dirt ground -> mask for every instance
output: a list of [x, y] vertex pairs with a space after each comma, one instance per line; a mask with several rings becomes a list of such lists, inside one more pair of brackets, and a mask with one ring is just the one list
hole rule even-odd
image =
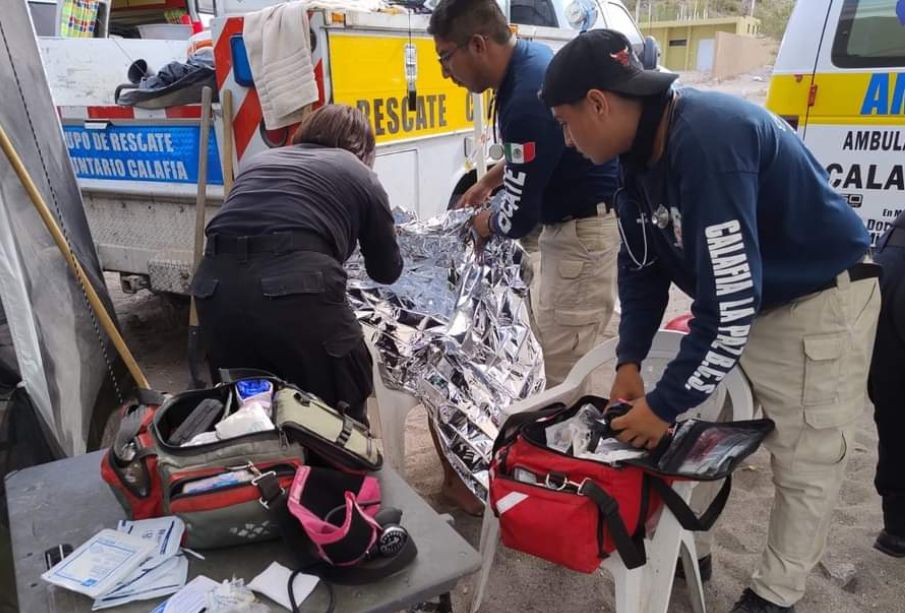
[[[810, 576], [807, 594], [798, 607], [799, 612], [839, 613], [869, 611], [890, 612], [905, 611], [905, 560], [893, 560], [870, 547], [881, 524], [880, 502], [872, 484], [876, 455], [877, 434], [867, 406], [830, 531], [829, 546], [824, 562]], [[711, 611], [726, 612], [742, 591], [763, 547], [773, 495], [768, 455], [761, 450], [736, 475], [734, 490], [725, 512], [715, 530], [714, 577], [705, 587], [706, 601]], [[584, 576], [502, 548], [498, 552], [482, 612], [584, 612], [592, 610], [614, 611], [612, 581], [606, 573]], [[183, 390], [189, 378], [185, 359], [187, 305], [144, 292], [130, 297], [119, 291], [116, 275], [106, 276], [126, 338], [154, 387], [170, 391]], [[477, 547], [481, 521], [450, 509], [438, 496], [441, 474], [428, 434], [425, 412], [416, 409], [408, 418], [406, 436], [406, 469], [408, 481], [438, 512], [452, 512], [458, 531]], [[682, 82], [703, 89], [718, 89], [764, 103], [770, 71], [766, 69], [716, 84], [700, 73], [682, 74]], [[472, 592], [472, 581], [464, 580], [453, 595], [457, 612], [464, 610]], [[677, 582], [670, 611], [691, 611], [683, 582]], [[687, 311], [691, 302], [678, 291], [673, 291], [668, 318]], [[615, 320], [608, 331], [613, 334], [617, 328]]]
[[738, 96], [760, 105], [764, 104], [766, 100], [770, 77], [772, 72], [772, 66], [765, 66], [760, 69], [728, 79], [717, 82], [712, 79], [709, 73], [692, 71], [680, 73], [679, 84], [705, 90], [718, 91]]

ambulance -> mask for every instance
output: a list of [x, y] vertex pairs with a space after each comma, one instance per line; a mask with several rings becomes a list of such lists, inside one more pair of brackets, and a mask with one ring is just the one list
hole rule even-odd
[[793, 10], [777, 58], [767, 100], [767, 107], [788, 121], [827, 170], [831, 184], [841, 193], [864, 221], [874, 243], [905, 206], [905, 0], [800, 0]]
[[[244, 14], [279, 3], [274, 0], [103, 0], [94, 38], [38, 37], [43, 60], [103, 269], [120, 273], [123, 288], [129, 292], [141, 289], [181, 294], [187, 292], [191, 269], [199, 159], [199, 105], [187, 105], [153, 109], [116, 106], [113, 93], [137, 59], [156, 70], [173, 60], [185, 60], [189, 42], [178, 24], [152, 23], [179, 10], [209, 25], [220, 101], [229, 90], [233, 100], [232, 116], [225, 119], [222, 106], [216, 103], [207, 159], [207, 219], [215, 213], [224, 196], [224, 176], [241, 170], [242, 162], [259, 151], [287, 144], [295, 126], [273, 131], [266, 129], [243, 42]], [[368, 115], [378, 143], [375, 169], [394, 204], [426, 216], [438, 214], [475, 182], [479, 154], [495, 151], [491, 126], [476, 130], [472, 96], [443, 77], [431, 37], [426, 33], [429, 15], [418, 2], [395, 3], [378, 0], [321, 0], [321, 9], [309, 9], [312, 56], [321, 104], [329, 102], [353, 105]], [[624, 32], [647, 65], [656, 66], [659, 51], [655, 40], [644, 38], [623, 3], [617, 0], [501, 0], [501, 5], [519, 37], [540, 40], [556, 50], [584, 29], [608, 27]], [[48, 0], [28, 0], [37, 26], [39, 9]], [[225, 120], [230, 122], [232, 137], [226, 145]], [[136, 30], [153, 38], [132, 38]]]

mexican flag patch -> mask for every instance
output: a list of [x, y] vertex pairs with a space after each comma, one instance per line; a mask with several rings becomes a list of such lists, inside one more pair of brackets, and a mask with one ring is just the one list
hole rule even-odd
[[535, 158], [535, 142], [529, 142], [527, 143], [505, 143], [504, 148], [506, 160], [511, 163], [518, 164], [522, 164], [530, 162]]

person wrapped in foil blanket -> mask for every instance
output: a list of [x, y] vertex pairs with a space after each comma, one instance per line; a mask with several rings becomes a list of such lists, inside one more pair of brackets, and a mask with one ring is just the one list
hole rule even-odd
[[416, 395], [434, 421], [442, 451], [463, 481], [480, 500], [486, 499], [490, 453], [500, 425], [501, 408], [544, 389], [543, 354], [529, 324], [528, 291], [521, 269], [525, 254], [515, 241], [491, 241], [478, 253], [469, 238], [471, 210], [454, 210], [424, 221], [416, 220], [413, 215], [397, 210], [397, 238], [406, 265], [400, 278], [394, 285], [382, 286], [368, 279], [360, 259], [353, 257], [346, 265], [349, 275], [348, 296], [360, 322], [370, 332], [378, 350], [382, 376], [387, 386]]

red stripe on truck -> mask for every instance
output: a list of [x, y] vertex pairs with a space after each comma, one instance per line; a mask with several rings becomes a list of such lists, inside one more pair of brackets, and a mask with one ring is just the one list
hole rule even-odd
[[325, 96], [323, 60], [319, 58], [314, 68], [315, 79], [319, 94], [318, 101], [314, 103], [313, 108], [316, 109], [322, 106], [326, 103]]
[[172, 119], [201, 119], [201, 105], [187, 105], [185, 106], [166, 107], [166, 117]]
[[237, 159], [241, 159], [251, 140], [259, 128], [261, 120], [261, 110], [258, 95], [255, 88], [250, 88], [237, 113], [234, 120], [234, 136], [237, 155]]
[[222, 90], [225, 82], [233, 66], [230, 44], [230, 38], [235, 35], [241, 35], [243, 28], [243, 18], [239, 17], [234, 17], [227, 19], [219, 36], [214, 47], [215, 69], [218, 89]]
[[87, 109], [88, 119], [134, 119], [134, 110], [132, 107], [120, 106], [89, 106]]

